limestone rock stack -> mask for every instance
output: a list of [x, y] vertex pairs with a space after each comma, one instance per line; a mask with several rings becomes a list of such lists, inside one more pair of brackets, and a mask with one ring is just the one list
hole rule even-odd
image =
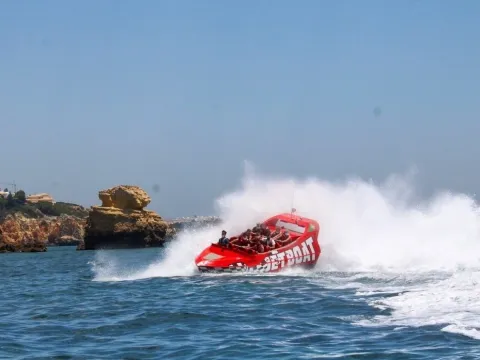
[[151, 200], [147, 193], [138, 186], [126, 185], [121, 185], [99, 191], [98, 197], [102, 202], [102, 206], [93, 206], [89, 214], [85, 231], [84, 243], [79, 245], [78, 249], [92, 250], [99, 249], [156, 247], [163, 246], [166, 240], [175, 234], [175, 229], [164, 221], [161, 216], [153, 211], [145, 209]]

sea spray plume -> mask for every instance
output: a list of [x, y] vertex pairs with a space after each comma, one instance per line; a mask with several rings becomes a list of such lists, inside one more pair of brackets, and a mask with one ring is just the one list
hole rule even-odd
[[225, 228], [231, 236], [274, 214], [289, 211], [292, 205], [292, 193], [295, 193], [295, 206], [297, 214], [316, 219], [321, 225], [319, 239], [322, 249], [322, 254], [317, 265], [317, 271], [376, 271], [411, 272], [455, 269], [459, 266], [470, 267], [479, 265], [480, 242], [478, 208], [473, 199], [463, 194], [441, 193], [428, 200], [420, 201], [414, 198], [414, 188], [411, 173], [405, 177], [395, 174], [379, 185], [353, 177], [341, 182], [330, 182], [312, 177], [301, 180], [292, 177], [286, 178], [258, 174], [249, 167], [239, 188], [220, 197], [216, 202], [218, 214], [223, 220], [223, 224], [200, 230], [182, 232], [175, 241], [167, 246], [163, 259], [137, 274], [132, 278], [162, 276], [188, 276], [195, 273], [194, 258], [204, 248], [219, 238], [221, 229]]
[[453, 269], [461, 265], [475, 266], [479, 264], [478, 254], [480, 247], [478, 208], [473, 199], [463, 194], [441, 193], [430, 199], [422, 201], [414, 199], [413, 172], [404, 177], [395, 174], [379, 185], [354, 178], [341, 182], [333, 183], [314, 178], [302, 180], [261, 176], [251, 172], [244, 180], [240, 189], [220, 198], [217, 203], [222, 218], [238, 232], [254, 222], [275, 213], [289, 211], [293, 182], [295, 193], [295, 206], [298, 210], [298, 214], [317, 219], [321, 227], [319, 238], [322, 249], [322, 255], [318, 263], [319, 270], [358, 271], [386, 270], [399, 272], [444, 269]]
[[[415, 186], [415, 180], [418, 174], [418, 171], [416, 167], [411, 167], [404, 175], [398, 174], [393, 174], [388, 177], [383, 184], [379, 184], [380, 190], [391, 202], [395, 203], [397, 208], [406, 208], [409, 206], [415, 206], [416, 203], [421, 202], [421, 199], [417, 196]], [[373, 184], [372, 180], [369, 184]]]
[[147, 277], [154, 276], [192, 276], [196, 271], [196, 267], [193, 259], [207, 246], [211, 243], [217, 241], [220, 237], [221, 225], [210, 225], [202, 229], [189, 229], [180, 233], [177, 239], [168, 245], [165, 250], [165, 255], [160, 263], [150, 266], [146, 273]]
[[94, 274], [94, 281], [113, 281], [122, 279], [126, 277], [125, 270], [127, 269], [123, 269], [117, 258], [107, 255], [109, 254], [105, 251], [100, 250], [95, 253], [95, 259], [89, 262], [92, 267], [92, 271]]
[[[114, 255], [103, 253], [96, 255], [96, 263], [94, 280], [99, 281], [129, 281], [158, 277], [192, 276], [197, 272], [194, 262], [194, 257], [210, 243], [215, 241], [219, 237], [220, 225], [208, 225], [204, 228], [200, 229], [187, 229], [180, 232], [177, 238], [165, 247], [163, 256], [158, 260], [132, 272], [130, 269], [122, 269], [114, 258]], [[103, 266], [98, 266], [98, 264], [103, 264]]]
[[[352, 321], [359, 326], [407, 326], [442, 325], [442, 331], [459, 333], [475, 338], [480, 338], [479, 329], [480, 304], [477, 284], [480, 280], [480, 246], [478, 205], [468, 195], [443, 192], [428, 199], [420, 200], [416, 198], [412, 176], [393, 175], [380, 184], [352, 177], [342, 182], [330, 182], [314, 178], [302, 179], [262, 176], [250, 171], [238, 189], [219, 198], [216, 203], [219, 215], [226, 221], [221, 225], [202, 230], [182, 232], [177, 240], [168, 246], [162, 259], [139, 271], [123, 278], [127, 280], [163, 276], [189, 276], [195, 273], [194, 258], [204, 247], [218, 238], [222, 228], [226, 228], [231, 235], [274, 213], [289, 211], [291, 204], [291, 189], [295, 190], [295, 206], [298, 214], [315, 218], [319, 221], [321, 228], [319, 240], [323, 250], [315, 271], [290, 270], [270, 276], [305, 276], [310, 284], [328, 288], [358, 289], [350, 295], [375, 307], [391, 309], [388, 315], [382, 314], [371, 318], [358, 314]], [[111, 279], [122, 279], [117, 273], [110, 271]]]

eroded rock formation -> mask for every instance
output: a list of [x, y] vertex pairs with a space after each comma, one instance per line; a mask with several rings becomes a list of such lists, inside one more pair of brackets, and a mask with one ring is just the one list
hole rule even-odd
[[86, 219], [82, 219], [72, 216], [62, 215], [54, 219], [50, 219], [49, 224], [49, 232], [47, 244], [49, 246], [59, 246], [78, 245], [82, 241], [83, 241], [86, 223]]
[[84, 242], [78, 245], [78, 249], [92, 250], [99, 249], [156, 247], [163, 246], [166, 240], [175, 234], [175, 229], [165, 222], [162, 217], [153, 211], [144, 209], [149, 204], [151, 200], [147, 193], [138, 186], [122, 185], [99, 191], [99, 197], [102, 202], [102, 206], [93, 206], [89, 213], [85, 230]]
[[28, 218], [18, 212], [7, 216], [0, 224], [0, 252], [41, 252], [46, 251], [48, 245], [74, 245], [79, 243], [83, 236], [85, 221], [76, 217], [64, 215], [56, 217]]

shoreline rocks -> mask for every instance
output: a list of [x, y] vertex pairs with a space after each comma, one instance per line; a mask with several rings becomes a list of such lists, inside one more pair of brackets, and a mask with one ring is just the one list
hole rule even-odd
[[98, 197], [102, 202], [102, 206], [92, 206], [87, 219], [84, 241], [79, 244], [77, 250], [117, 249], [132, 248], [160, 247], [177, 232], [175, 228], [167, 223], [162, 217], [153, 211], [144, 209], [149, 204], [151, 200], [147, 193], [138, 186], [120, 185], [108, 189], [99, 191]]
[[73, 216], [63, 215], [56, 217], [45, 216], [41, 218], [28, 218], [19, 213], [8, 214], [5, 219], [0, 223], [0, 253], [11, 252], [43, 252], [47, 251], [47, 246], [74, 244], [78, 244], [83, 236], [84, 220], [77, 218]]
[[205, 227], [219, 224], [221, 219], [214, 216], [193, 216], [166, 220], [154, 211], [145, 209], [151, 200], [147, 193], [137, 186], [122, 185], [99, 191], [98, 195], [103, 204], [99, 206], [94, 206], [88, 209], [78, 205], [60, 202], [50, 203], [45, 201], [18, 203], [12, 208], [0, 208], [0, 253], [11, 252], [47, 252], [47, 247], [60, 246], [76, 246], [78, 250], [115, 249], [158, 247], [164, 246], [166, 242], [173, 240], [178, 233], [185, 230], [198, 229]]

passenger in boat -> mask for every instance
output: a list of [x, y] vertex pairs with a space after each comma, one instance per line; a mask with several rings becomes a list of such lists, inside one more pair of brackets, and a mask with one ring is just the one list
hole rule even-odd
[[264, 226], [262, 229], [262, 235], [270, 237], [268, 236], [271, 236], [271, 231], [268, 227]]
[[243, 233], [238, 236], [232, 237], [231, 236], [229, 243], [232, 245], [241, 245], [244, 241], [245, 233]]
[[264, 249], [264, 251], [269, 251], [275, 249], [275, 240], [274, 240], [269, 236], [265, 236], [267, 237], [263, 237], [261, 243], [263, 245]]
[[277, 225], [276, 227], [275, 225], [275, 230], [271, 233], [271, 237], [275, 239], [279, 238], [281, 234], [281, 228]]
[[250, 239], [252, 235], [252, 231], [251, 229], [247, 229], [245, 232], [240, 235], [240, 237], [242, 237], [248, 240]]
[[282, 235], [280, 239], [281, 240], [285, 242], [287, 242], [291, 241], [291, 237], [289, 232], [286, 230], [284, 230]]
[[240, 236], [241, 240], [239, 240], [236, 244], [246, 250], [250, 252], [257, 252], [258, 248], [258, 243], [259, 243], [261, 239], [261, 235], [254, 230], [257, 230], [259, 225], [258, 223], [254, 228], [250, 229], [248, 229], [243, 233]]
[[252, 232], [250, 234], [249, 240], [253, 242], [259, 241], [261, 237], [261, 234], [259, 232], [255, 232], [252, 228]]
[[258, 249], [258, 245], [261, 244], [261, 235], [259, 234], [252, 233], [252, 235], [248, 241], [248, 246], [253, 249], [256, 249], [260, 252]]
[[276, 243], [274, 239], [269, 236], [267, 238], [267, 246], [268, 246], [273, 249], [275, 248]]
[[262, 232], [262, 225], [261, 223], [257, 223], [252, 229], [252, 232], [259, 234]]
[[257, 223], [255, 227], [252, 230], [254, 233], [266, 236], [271, 233], [270, 232], [270, 231], [266, 225], [261, 223]]
[[229, 239], [229, 245], [235, 247], [240, 245], [242, 240], [241, 237], [238, 237], [236, 238], [233, 237]]
[[291, 237], [288, 231], [283, 227], [282, 226], [280, 234], [275, 238], [276, 242], [282, 246], [286, 245], [291, 242]]
[[262, 253], [265, 252], [265, 249], [263, 244], [261, 243], [263, 242], [258, 242], [258, 244], [257, 242], [255, 246], [254, 244], [254, 248], [258, 253]]
[[227, 232], [224, 230], [222, 230], [222, 235], [220, 239], [218, 240], [218, 244], [222, 246], [227, 246], [229, 244], [229, 240], [226, 236]]
[[242, 247], [246, 246], [248, 243], [248, 239], [245, 237], [241, 235], [236, 239], [234, 241], [230, 241], [230, 244]]
[[254, 247], [256, 247], [255, 239], [256, 240], [253, 236], [252, 230], [251, 229], [247, 229], [246, 231], [242, 233], [239, 237], [234, 240], [229, 242], [236, 248], [238, 248], [249, 251], [254, 249]]
[[280, 239], [281, 238], [284, 231], [284, 230], [283, 226], [281, 229], [279, 226], [276, 226], [274, 231], [272, 232], [271, 237], [276, 241]]

